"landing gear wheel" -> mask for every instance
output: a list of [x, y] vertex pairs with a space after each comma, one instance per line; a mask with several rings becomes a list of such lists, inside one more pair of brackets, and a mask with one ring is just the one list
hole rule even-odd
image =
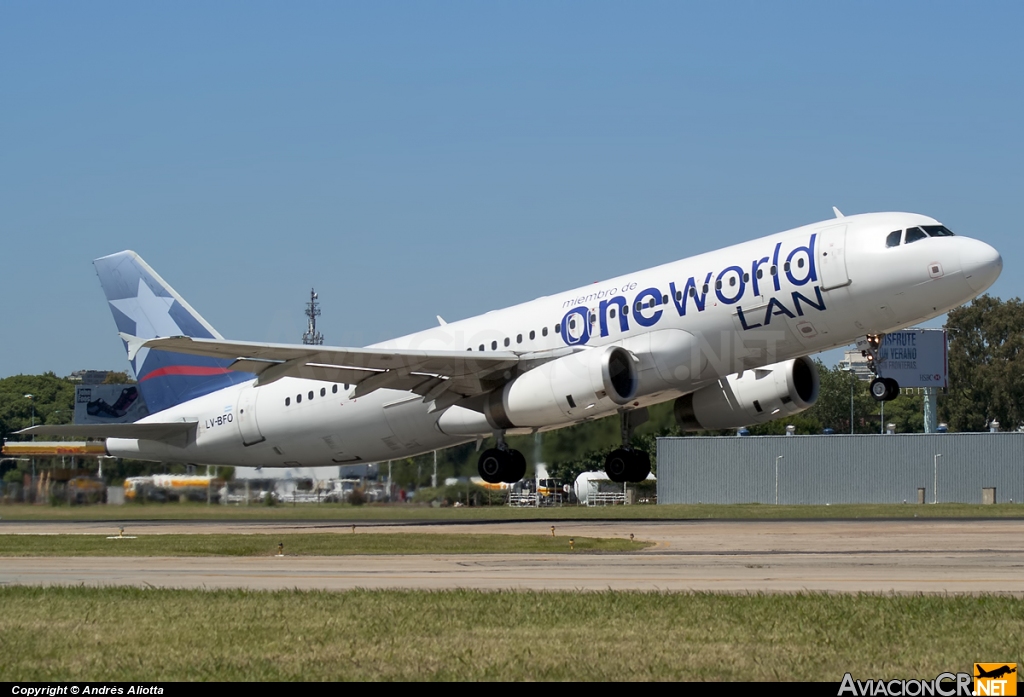
[[506, 476], [503, 481], [510, 484], [518, 482], [525, 476], [527, 465], [524, 455], [520, 451], [512, 449], [507, 452], [510, 457], [510, 464]]
[[486, 482], [492, 484], [502, 483], [510, 470], [511, 464], [511, 458], [508, 451], [503, 451], [496, 448], [491, 448], [484, 451], [478, 460], [478, 471], [482, 479]]
[[899, 396], [900, 390], [898, 382], [891, 378], [875, 378], [870, 384], [870, 391], [873, 398], [879, 402], [892, 400]]
[[632, 471], [628, 481], [633, 482], [640, 482], [645, 480], [651, 472], [651, 468], [650, 457], [648, 453], [644, 451], [633, 451], [634, 461]]
[[629, 480], [632, 470], [633, 452], [620, 448], [613, 451], [606, 457], [605, 464], [605, 472], [611, 481], [617, 483], [623, 483]]

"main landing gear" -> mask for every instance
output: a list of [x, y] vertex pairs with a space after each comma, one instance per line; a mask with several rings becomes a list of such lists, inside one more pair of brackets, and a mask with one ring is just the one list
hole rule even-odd
[[868, 359], [867, 365], [870, 371], [876, 375], [869, 385], [871, 396], [877, 401], [881, 402], [894, 400], [900, 393], [899, 383], [891, 378], [878, 377], [878, 350], [885, 335], [878, 335], [868, 335], [856, 343], [861, 350], [862, 355]]
[[498, 440], [497, 447], [485, 450], [478, 459], [478, 472], [484, 481], [491, 484], [504, 483], [514, 483], [520, 481], [524, 476], [527, 468], [525, 457], [520, 451], [508, 448], [503, 434], [498, 434]]
[[623, 446], [610, 453], [605, 460], [605, 472], [611, 481], [618, 483], [631, 482], [639, 482], [645, 480], [651, 471], [650, 456], [644, 451], [633, 449], [630, 444], [633, 431], [636, 427], [648, 420], [648, 412], [646, 408], [620, 412], [620, 418]]

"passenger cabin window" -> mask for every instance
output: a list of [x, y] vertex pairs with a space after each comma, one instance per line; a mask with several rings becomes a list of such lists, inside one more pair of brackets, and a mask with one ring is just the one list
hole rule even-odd
[[290, 406], [291, 401], [290, 398], [291, 397], [286, 397], [285, 402], [285, 407]]
[[548, 330], [547, 326], [546, 326], [542, 328], [542, 336], [545, 336], [545, 338], [548, 334]]
[[899, 246], [901, 241], [902, 234], [902, 230], [892, 231], [887, 237], [886, 240], [886, 247], [891, 248]]
[[338, 385], [336, 384], [335, 383], [332, 387], [332, 393], [337, 394], [338, 390]]
[[296, 397], [296, 403], [301, 403], [302, 399], [302, 395], [300, 394], [299, 393]]
[[491, 347], [492, 345], [492, 350], [497, 350], [497, 341], [492, 341]]
[[320, 396], [323, 397], [326, 395], [326, 388], [321, 388], [320, 392]]
[[518, 334], [516, 339], [517, 343], [522, 343], [523, 338], [522, 335], [523, 334]]
[[919, 227], [907, 228], [905, 242], [908, 244], [927, 238], [927, 234]]
[[529, 338], [530, 340], [534, 340], [535, 338], [535, 331], [533, 330], [531, 330], [529, 334]]

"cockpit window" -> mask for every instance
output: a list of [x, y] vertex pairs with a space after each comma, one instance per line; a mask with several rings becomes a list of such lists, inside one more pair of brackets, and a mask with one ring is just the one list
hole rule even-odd
[[887, 236], [886, 241], [886, 247], [889, 248], [895, 247], [900, 245], [902, 234], [902, 230], [897, 230], [892, 232]]
[[907, 228], [905, 242], [908, 244], [927, 238], [927, 234], [919, 227]]
[[932, 225], [928, 226], [921, 226], [929, 236], [936, 237], [955, 236], [954, 233], [944, 226], [940, 225]]

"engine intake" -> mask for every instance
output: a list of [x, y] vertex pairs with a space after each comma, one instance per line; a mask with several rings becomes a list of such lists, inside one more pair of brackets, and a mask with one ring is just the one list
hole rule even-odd
[[757, 424], [799, 413], [811, 407], [818, 399], [819, 379], [815, 364], [807, 356], [751, 370], [725, 378], [676, 400], [674, 407], [676, 421], [683, 430], [722, 430]]

